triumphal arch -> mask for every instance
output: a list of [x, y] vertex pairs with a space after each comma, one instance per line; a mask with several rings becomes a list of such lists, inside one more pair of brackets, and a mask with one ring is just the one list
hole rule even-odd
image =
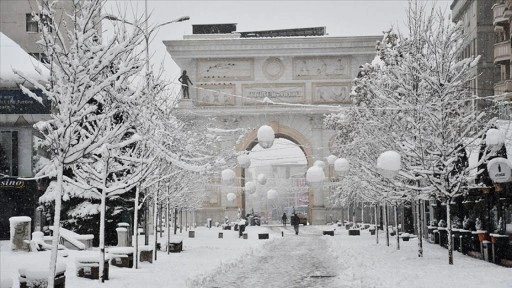
[[[276, 138], [285, 138], [299, 145], [307, 160], [308, 168], [317, 160], [323, 160], [332, 153], [329, 149], [334, 133], [323, 126], [324, 114], [335, 112], [349, 105], [352, 81], [358, 74], [359, 66], [374, 60], [376, 43], [382, 36], [332, 37], [326, 35], [325, 27], [261, 31], [236, 32], [236, 24], [214, 24], [210, 25], [193, 25], [193, 34], [184, 36], [182, 40], [163, 41], [172, 58], [182, 70], [186, 70], [193, 84], [189, 89], [191, 99], [180, 99], [178, 111], [183, 117], [205, 117], [217, 127], [230, 131], [236, 128], [249, 128], [242, 137], [235, 133], [231, 136], [225, 135], [220, 147], [215, 147], [221, 151], [240, 151], [252, 149], [257, 143], [257, 129], [263, 125], [268, 125], [273, 128]], [[237, 212], [245, 210], [244, 169], [237, 166], [236, 201], [230, 202], [225, 197], [227, 191], [215, 180], [207, 189], [208, 196], [203, 206], [196, 214], [196, 223], [205, 223], [207, 218], [221, 222], [225, 216], [233, 217]], [[329, 205], [324, 192], [310, 189], [308, 218], [311, 224], [326, 224], [326, 209]]]

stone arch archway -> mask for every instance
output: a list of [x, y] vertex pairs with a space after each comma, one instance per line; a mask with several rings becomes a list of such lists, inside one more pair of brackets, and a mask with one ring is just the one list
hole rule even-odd
[[[312, 146], [307, 137], [295, 129], [282, 124], [277, 121], [272, 121], [269, 125], [274, 131], [276, 139], [279, 138], [288, 140], [298, 145], [298, 146], [304, 154], [307, 164], [306, 162], [307, 167], [311, 167], [314, 161], [314, 156]], [[237, 207], [240, 208], [246, 215], [246, 196], [243, 188], [245, 184], [245, 169], [237, 166], [236, 173], [238, 181], [237, 184], [240, 197], [237, 197]], [[241, 140], [236, 146], [236, 151], [240, 152], [243, 151], [250, 151], [258, 144], [257, 135], [257, 129], [254, 129]], [[313, 205], [314, 207], [314, 191], [309, 188], [309, 211]], [[311, 224], [311, 219], [309, 219], [309, 220]]]

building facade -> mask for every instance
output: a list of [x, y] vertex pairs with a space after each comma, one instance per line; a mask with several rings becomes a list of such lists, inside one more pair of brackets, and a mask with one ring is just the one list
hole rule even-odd
[[[464, 31], [463, 39], [464, 43], [463, 53], [460, 58], [475, 57], [480, 55], [480, 61], [474, 68], [473, 74], [477, 76], [470, 84], [470, 89], [473, 96], [485, 97], [494, 95], [494, 84], [499, 79], [496, 74], [494, 65], [495, 61], [494, 52], [493, 12], [492, 7], [495, 2], [487, 0], [454, 0], [450, 7], [452, 14], [452, 21], [456, 23], [460, 21], [462, 23]], [[476, 109], [488, 106], [490, 104], [485, 100], [481, 100], [473, 104]]]

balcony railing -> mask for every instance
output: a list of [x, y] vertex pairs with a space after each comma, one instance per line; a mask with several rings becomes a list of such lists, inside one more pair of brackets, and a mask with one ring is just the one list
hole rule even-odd
[[511, 57], [511, 42], [508, 40], [498, 43], [497, 42], [494, 46], [494, 64], [502, 62], [510, 61]]
[[497, 95], [509, 92], [512, 92], [512, 80], [506, 80], [499, 82], [494, 85], [494, 94]]
[[512, 16], [512, 11], [509, 10], [507, 6], [508, 6], [508, 1], [502, 1], [504, 2], [493, 5], [493, 13], [494, 25], [504, 25], [510, 21], [510, 17]]

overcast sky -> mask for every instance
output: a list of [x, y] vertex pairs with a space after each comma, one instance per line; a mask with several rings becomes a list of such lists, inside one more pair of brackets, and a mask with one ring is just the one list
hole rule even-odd
[[[163, 61], [166, 73], [170, 79], [175, 81], [179, 75], [179, 69], [166, 51], [162, 41], [182, 39], [183, 35], [192, 34], [192, 24], [201, 24], [237, 23], [237, 31], [248, 31], [278, 29], [314, 27], [326, 27], [327, 33], [331, 36], [355, 36], [382, 35], [382, 31], [386, 30], [393, 26], [403, 26], [406, 16], [407, 0], [371, 0], [301, 1], [264, 1], [260, 0], [244, 1], [239, 0], [227, 1], [218, 1], [212, 0], [200, 1], [148, 0], [148, 10], [151, 16], [150, 23], [155, 25], [175, 19], [182, 16], [190, 16], [190, 21], [170, 24], [159, 29], [152, 37], [154, 38], [150, 46], [152, 53], [152, 63], [156, 65]], [[119, 6], [124, 14], [131, 15], [135, 13], [143, 16], [145, 1], [121, 0], [108, 0], [105, 12], [119, 15]], [[437, 1], [438, 6], [448, 12], [452, 0]], [[429, 0], [424, 2], [434, 2]]]
[[[177, 80], [180, 70], [166, 51], [162, 41], [183, 39], [183, 35], [192, 35], [192, 24], [201, 24], [236, 23], [238, 32], [249, 31], [313, 27], [325, 27], [329, 36], [379, 36], [391, 27], [404, 27], [406, 19], [407, 0], [365, 0], [299, 1], [264, 1], [260, 0], [244, 1], [240, 0], [226, 1], [217, 1], [213, 0], [201, 1], [147, 0], [148, 10], [150, 14], [150, 24], [155, 25], [176, 19], [182, 16], [190, 16], [190, 21], [175, 23], [162, 27], [151, 36], [153, 40], [149, 47], [152, 54], [151, 63], [158, 68], [163, 61], [165, 76], [175, 83], [175, 89], [179, 89]], [[278, 160], [290, 162], [300, 161], [305, 164], [306, 160], [304, 155], [297, 146], [290, 142], [276, 141], [274, 148], [263, 151], [254, 151], [251, 156], [253, 162], [252, 166], [264, 165]], [[135, 14], [142, 18], [145, 8], [145, 1], [123, 0], [108, 0], [106, 9], [107, 13], [129, 17]], [[437, 6], [448, 14], [452, 0], [437, 1]], [[430, 5], [435, 1], [425, 0], [424, 2]]]

